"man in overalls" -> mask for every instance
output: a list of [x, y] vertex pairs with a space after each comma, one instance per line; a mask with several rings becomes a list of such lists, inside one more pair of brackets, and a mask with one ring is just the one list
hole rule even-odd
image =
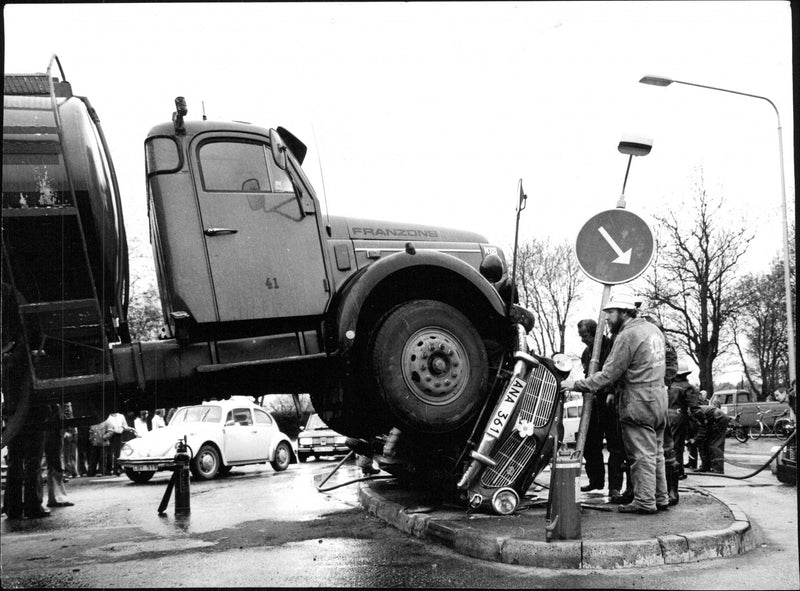
[[582, 380], [562, 382], [562, 389], [597, 392], [621, 379], [622, 385], [617, 402], [610, 394], [608, 402], [617, 404], [625, 448], [631, 463], [631, 473], [634, 489], [634, 498], [631, 503], [620, 505], [618, 510], [623, 513], [653, 514], [660, 510], [667, 510], [669, 506], [663, 451], [664, 430], [666, 425], [667, 390], [664, 384], [665, 368], [665, 342], [661, 331], [654, 325], [637, 316], [639, 310], [631, 296], [620, 295], [612, 298], [604, 309], [608, 314], [607, 322], [611, 331], [615, 336], [613, 346], [602, 370]]

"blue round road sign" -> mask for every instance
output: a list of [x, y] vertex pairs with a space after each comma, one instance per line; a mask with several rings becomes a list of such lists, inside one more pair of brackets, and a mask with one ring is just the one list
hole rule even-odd
[[603, 284], [619, 284], [629, 282], [643, 273], [651, 263], [654, 253], [654, 238], [651, 228], [641, 217], [625, 209], [617, 208], [598, 213], [585, 223], [578, 235], [576, 243], [576, 255], [581, 268], [587, 276]]

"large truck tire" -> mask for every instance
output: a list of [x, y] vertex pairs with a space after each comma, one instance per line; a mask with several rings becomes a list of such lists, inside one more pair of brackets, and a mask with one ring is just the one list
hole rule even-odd
[[450, 305], [435, 300], [413, 300], [397, 307], [388, 313], [373, 339], [368, 356], [377, 393], [398, 421], [400, 427], [424, 433], [448, 433], [457, 430], [473, 417], [482, 404], [488, 378], [488, 357], [482, 338], [466, 316]]

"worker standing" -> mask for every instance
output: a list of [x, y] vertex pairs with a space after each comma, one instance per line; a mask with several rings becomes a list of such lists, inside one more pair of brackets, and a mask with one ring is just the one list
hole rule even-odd
[[669, 505], [663, 453], [663, 440], [666, 423], [667, 395], [664, 379], [666, 366], [664, 337], [657, 327], [641, 318], [637, 318], [638, 308], [632, 297], [621, 295], [612, 298], [604, 309], [608, 314], [607, 323], [614, 337], [613, 346], [602, 370], [580, 381], [564, 380], [562, 389], [596, 392], [620, 380], [622, 385], [618, 401], [610, 394], [607, 401], [617, 403], [625, 449], [631, 461], [631, 473], [634, 489], [634, 500], [630, 503], [619, 506], [619, 511], [625, 513], [653, 514], [660, 510], [667, 510]]

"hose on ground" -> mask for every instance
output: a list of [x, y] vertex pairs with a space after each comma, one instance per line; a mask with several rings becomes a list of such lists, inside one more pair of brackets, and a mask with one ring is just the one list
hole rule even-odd
[[382, 476], [366, 476], [361, 478], [355, 479], [326, 488], [322, 488], [328, 480], [338, 471], [341, 466], [356, 453], [352, 450], [341, 460], [337, 464], [323, 481], [315, 487], [317, 491], [321, 493], [330, 491], [359, 482], [394, 478], [395, 477], [390, 475]]

